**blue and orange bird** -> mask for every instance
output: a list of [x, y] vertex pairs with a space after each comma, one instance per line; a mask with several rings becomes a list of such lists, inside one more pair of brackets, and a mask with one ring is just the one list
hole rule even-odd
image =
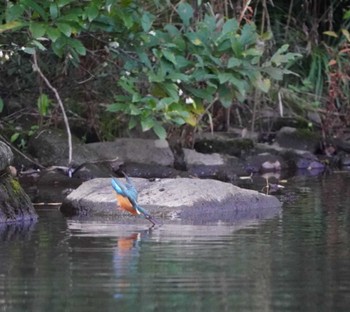
[[117, 200], [120, 208], [134, 215], [141, 215], [155, 226], [157, 223], [153, 217], [143, 208], [137, 203], [138, 193], [134, 185], [128, 176], [124, 174], [127, 183], [124, 184], [116, 178], [112, 178], [112, 186], [116, 193]]

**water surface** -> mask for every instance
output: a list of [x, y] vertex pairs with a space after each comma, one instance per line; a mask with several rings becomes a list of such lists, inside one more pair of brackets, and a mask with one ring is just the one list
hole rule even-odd
[[22, 228], [12, 226], [0, 227], [0, 311], [189, 311], [312, 311], [348, 311], [350, 306], [350, 174], [337, 174], [323, 177], [298, 177], [288, 181], [281, 197], [285, 202], [282, 212], [271, 219], [250, 224], [196, 226], [176, 224], [165, 224], [157, 229], [149, 230], [147, 222], [131, 225], [88, 221], [82, 222], [66, 219], [55, 209], [39, 209], [39, 222]]

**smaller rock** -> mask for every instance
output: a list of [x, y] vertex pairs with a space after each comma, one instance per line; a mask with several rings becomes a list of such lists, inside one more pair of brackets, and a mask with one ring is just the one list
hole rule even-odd
[[190, 149], [184, 148], [184, 157], [187, 166], [198, 165], [216, 166], [223, 165], [225, 164], [223, 156], [217, 153], [207, 154], [200, 153], [194, 150]]
[[306, 130], [298, 129], [290, 127], [283, 127], [277, 132], [276, 137], [276, 143], [280, 146], [286, 148], [298, 150], [303, 150], [308, 151], [314, 153], [318, 150], [320, 146], [320, 142], [321, 138], [319, 134]]
[[280, 161], [278, 160], [274, 160], [276, 161], [267, 161], [263, 162], [261, 166], [261, 170], [262, 172], [275, 171], [280, 171], [282, 167]]
[[257, 155], [247, 157], [246, 162], [246, 167], [248, 172], [252, 172], [256, 173], [259, 172], [263, 173], [264, 172], [279, 171], [282, 169], [288, 168], [286, 163], [281, 156], [276, 155], [268, 153], [262, 153]]
[[343, 154], [341, 158], [340, 156], [340, 166], [343, 167], [350, 167], [350, 155], [346, 154], [344, 156]]
[[253, 140], [246, 138], [232, 138], [224, 136], [219, 133], [215, 133], [209, 137], [210, 136], [204, 136], [200, 138], [197, 138], [194, 147], [196, 151], [206, 154], [217, 153], [240, 157], [254, 148]]
[[115, 171], [119, 176], [123, 176], [125, 172], [126, 175], [133, 177], [140, 177], [149, 179], [152, 178], [166, 178], [175, 177], [180, 174], [183, 174], [183, 172], [178, 172], [175, 168], [160, 165], [152, 164], [127, 163], [121, 165]]
[[172, 166], [174, 162], [174, 157], [166, 140], [137, 139], [129, 138], [121, 138], [111, 142], [104, 142], [92, 143], [85, 145], [89, 150], [97, 154], [102, 159], [112, 159], [118, 157], [118, 161], [122, 163], [158, 164], [164, 166]]

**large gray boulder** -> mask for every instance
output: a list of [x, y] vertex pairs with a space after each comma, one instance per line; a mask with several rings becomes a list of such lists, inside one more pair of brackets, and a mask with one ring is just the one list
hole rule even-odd
[[[176, 179], [164, 179], [152, 182], [146, 179], [134, 178], [134, 183], [139, 192], [139, 204], [145, 208], [153, 215], [158, 218], [168, 220], [179, 220], [198, 224], [222, 221], [227, 222], [233, 222], [241, 220], [262, 218], [276, 214], [282, 206], [277, 198], [250, 190], [242, 189], [231, 184], [214, 180], [182, 178]], [[110, 219], [125, 220], [136, 223], [136, 218], [117, 208], [115, 195], [111, 185], [111, 179], [95, 179], [85, 182], [68, 196], [61, 206], [61, 211], [66, 215], [93, 216], [103, 216]]]

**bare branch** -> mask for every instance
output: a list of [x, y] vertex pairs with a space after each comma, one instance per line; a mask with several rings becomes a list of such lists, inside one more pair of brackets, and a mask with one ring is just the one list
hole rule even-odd
[[59, 94], [56, 88], [52, 86], [52, 85], [45, 75], [43, 73], [38, 64], [36, 51], [33, 55], [34, 66], [34, 70], [38, 72], [39, 76], [42, 78], [45, 83], [52, 91], [54, 93], [58, 103], [61, 109], [66, 129], [68, 140], [69, 155], [68, 156], [68, 165], [70, 165], [72, 161], [72, 138], [68, 119], [65, 110], [63, 103]]

